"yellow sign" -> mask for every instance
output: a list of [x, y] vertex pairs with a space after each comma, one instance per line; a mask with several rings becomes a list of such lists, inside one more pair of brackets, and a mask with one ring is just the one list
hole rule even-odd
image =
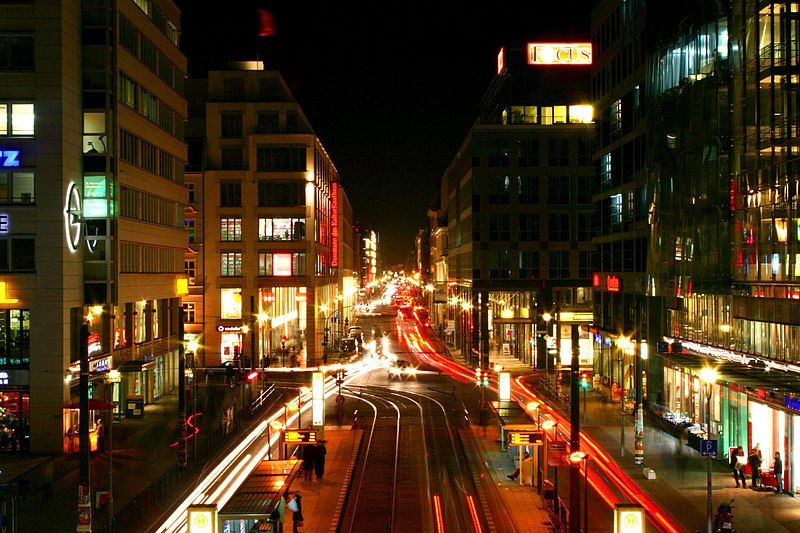
[[614, 521], [615, 525], [614, 529], [615, 533], [643, 533], [645, 529], [645, 515], [643, 507], [633, 504], [618, 504], [615, 508]]
[[592, 64], [592, 48], [591, 43], [528, 43], [528, 64], [533, 65], [588, 65]]
[[510, 441], [510, 445], [521, 446], [539, 443], [543, 441], [544, 436], [542, 431], [530, 431], [524, 432], [514, 431], [509, 433]]
[[316, 431], [304, 429], [287, 430], [284, 433], [284, 442], [287, 444], [312, 444], [316, 443]]
[[216, 506], [200, 505], [190, 505], [187, 513], [188, 529], [189, 533], [217, 533], [217, 510]]

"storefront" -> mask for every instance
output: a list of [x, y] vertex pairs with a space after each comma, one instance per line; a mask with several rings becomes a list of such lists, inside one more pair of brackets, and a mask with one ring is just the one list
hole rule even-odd
[[[28, 450], [30, 445], [30, 396], [28, 392], [0, 390], [0, 453], [7, 452], [12, 452]], [[8, 371], [0, 371], [0, 383], [8, 379]]]
[[787, 451], [788, 444], [787, 423], [788, 413], [765, 402], [750, 400], [749, 405], [749, 414], [750, 436], [748, 450], [752, 450], [757, 445], [761, 451], [762, 469], [772, 471], [775, 452], [780, 452], [785, 468], [792, 470], [795, 463], [791, 465], [786, 465], [788, 456]]

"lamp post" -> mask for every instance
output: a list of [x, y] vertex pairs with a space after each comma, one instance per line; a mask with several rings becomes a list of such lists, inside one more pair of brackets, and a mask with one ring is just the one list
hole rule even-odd
[[[713, 387], [717, 379], [718, 375], [716, 370], [710, 367], [703, 367], [699, 373], [699, 377], [703, 385], [706, 401], [706, 436], [709, 441], [711, 440], [711, 401], [713, 393]], [[711, 453], [706, 450], [707, 478], [707, 533], [713, 533], [712, 493]]]
[[619, 372], [620, 404], [620, 457], [624, 457], [625, 453], [625, 389], [623, 385], [624, 379], [623, 360], [626, 352], [633, 347], [631, 340], [627, 337], [623, 336], [617, 339]]
[[[579, 465], [582, 460], [584, 463], [584, 480], [583, 507], [583, 521], [584, 525], [583, 529], [583, 533], [588, 533], [588, 466], [589, 454], [581, 451], [577, 451], [570, 454], [568, 457], [569, 462]], [[578, 517], [574, 518], [578, 520]]]
[[107, 506], [108, 504], [108, 525], [107, 530], [109, 533], [113, 532], [113, 522], [114, 518], [113, 501], [113, 428], [115, 407], [114, 396], [114, 388], [121, 380], [121, 376], [119, 370], [110, 370], [107, 376], [108, 386], [109, 412], [108, 435], [108, 480], [109, 486]]
[[[549, 348], [546, 342], [545, 347], [546, 354], [545, 355], [545, 368], [548, 385], [550, 384], [549, 364], [551, 357], [550, 358]], [[548, 312], [542, 313], [542, 319], [546, 322], [545, 335], [548, 336], [550, 335], [549, 325], [552, 315]]]
[[[281, 432], [286, 427], [278, 420], [272, 420], [267, 426], [267, 450], [268, 460], [272, 460], [271, 457], [271, 451], [272, 447], [271, 442], [271, 430], [274, 431]], [[279, 455], [279, 459], [282, 459], [282, 447], [280, 441], [278, 444]]]
[[[541, 444], [536, 445], [537, 451], [536, 457], [537, 463], [537, 467], [536, 471], [537, 477], [537, 493], [541, 493], [542, 479], [541, 471], [542, 467], [542, 461]], [[531, 401], [526, 406], [527, 411], [536, 411], [537, 426], [536, 427], [537, 431], [541, 429], [541, 411], [540, 413], [541, 406], [541, 402]]]
[[[559, 508], [558, 497], [558, 465], [554, 465], [553, 499], [554, 509], [558, 515]], [[553, 442], [557, 442], [557, 429], [558, 423], [553, 420], [546, 420], [541, 427], [546, 431], [553, 429]], [[545, 464], [545, 468], [547, 468], [548, 464]], [[545, 461], [547, 462], [547, 457], [545, 457]]]

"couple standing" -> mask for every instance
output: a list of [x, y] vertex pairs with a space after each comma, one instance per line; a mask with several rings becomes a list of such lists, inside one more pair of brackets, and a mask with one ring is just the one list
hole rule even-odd
[[321, 440], [315, 445], [304, 445], [302, 455], [302, 468], [305, 481], [312, 481], [312, 474], [315, 474], [318, 481], [323, 479], [325, 467], [325, 459], [327, 452], [325, 444], [326, 440]]

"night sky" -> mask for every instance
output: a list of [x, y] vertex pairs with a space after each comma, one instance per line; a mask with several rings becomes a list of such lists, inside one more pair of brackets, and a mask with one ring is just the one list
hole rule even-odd
[[[202, 76], [208, 68], [223, 68], [228, 60], [260, 59], [283, 75], [314, 129], [336, 165], [360, 226], [380, 232], [379, 250], [388, 266], [409, 260], [417, 230], [427, 226], [426, 212], [438, 191], [439, 180], [475, 120], [481, 98], [495, 75], [497, 50], [504, 44], [540, 40], [589, 40], [590, 0], [541, 0], [476, 2], [481, 8], [464, 1], [388, 2], [329, 1], [325, 2], [223, 0], [213, 12], [204, 1], [177, 0], [182, 10], [182, 47], [189, 59], [190, 76]], [[277, 36], [258, 38], [257, 6], [268, 9], [274, 16]]]

